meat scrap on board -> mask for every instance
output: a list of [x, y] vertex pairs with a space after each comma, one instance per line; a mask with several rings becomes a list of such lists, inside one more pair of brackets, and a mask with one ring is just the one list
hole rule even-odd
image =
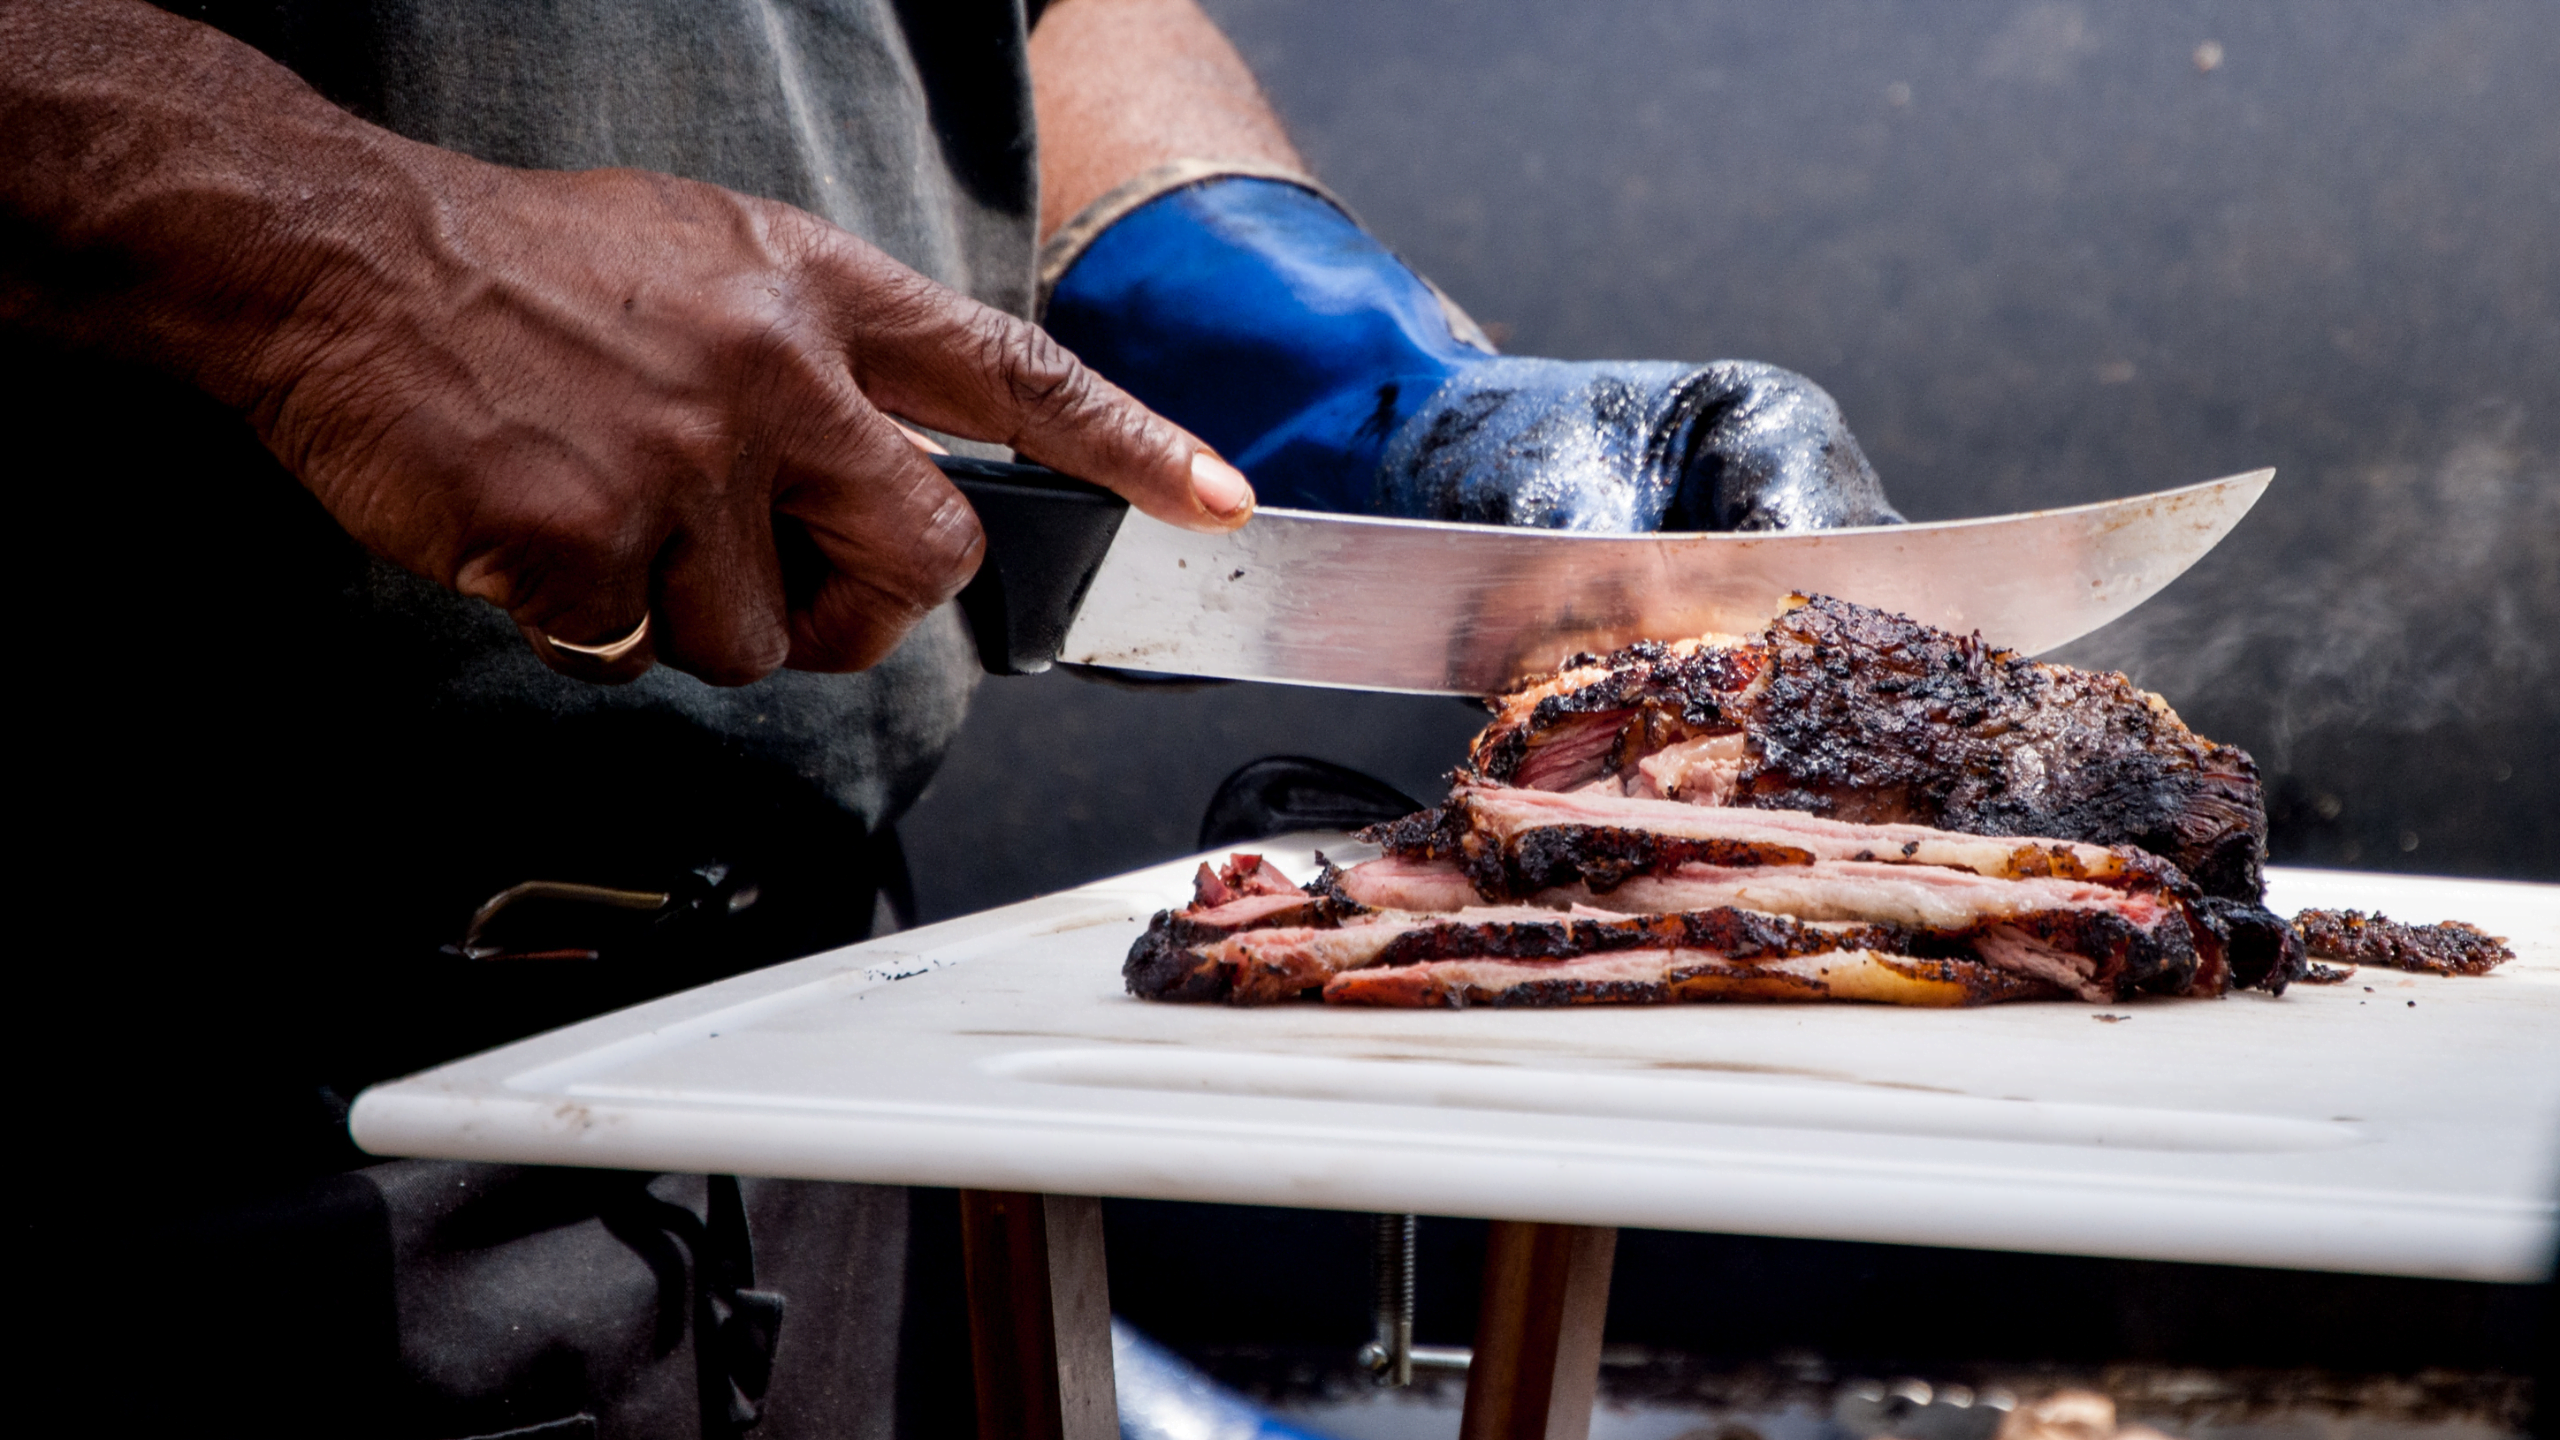
[[[2163, 701], [2114, 676], [2040, 664], [1879, 611], [1819, 598], [1800, 602], [1758, 638], [1707, 637], [1584, 657], [1488, 702], [1495, 712], [1441, 806], [1363, 832], [1384, 854], [1296, 885], [1256, 854], [1200, 869], [1191, 906], [1157, 914], [1123, 967], [1129, 991], [1149, 999], [1264, 1004], [1319, 996], [1328, 1003], [1391, 1006], [1650, 1004], [1714, 1000], [1860, 1000], [1934, 1007], [2059, 998], [2111, 1003], [2142, 995], [2215, 996], [2237, 987], [2281, 992], [2307, 974], [2306, 938], [2262, 906], [2264, 806], [2250, 757], [2193, 735]], [[2364, 949], [2338, 958], [2478, 955], [2446, 927], [2394, 927], [2348, 915]]]
[[2502, 938], [2488, 935], [2477, 927], [2457, 920], [2433, 924], [2409, 924], [2354, 910], [2304, 909], [2292, 925], [2313, 957], [2355, 964], [2372, 964], [2437, 975], [2479, 975], [2515, 957]]

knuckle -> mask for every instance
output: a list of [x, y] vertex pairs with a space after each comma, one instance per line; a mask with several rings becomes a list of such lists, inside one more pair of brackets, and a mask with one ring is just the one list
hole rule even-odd
[[631, 512], [611, 498], [582, 486], [553, 491], [519, 521], [525, 553], [565, 567], [609, 572], [631, 558]]
[[774, 673], [786, 660], [791, 642], [780, 615], [714, 615], [698, 618], [696, 624], [676, 623], [667, 627], [671, 633], [657, 656], [663, 662], [716, 687], [734, 688], [755, 683]]
[[704, 676], [716, 684], [731, 686], [750, 684], [769, 676], [785, 664], [792, 642], [783, 616], [777, 611], [759, 617], [749, 633], [741, 638], [735, 654], [718, 667], [718, 677]]
[[922, 547], [931, 558], [933, 571], [941, 582], [933, 600], [938, 605], [967, 584], [983, 562], [986, 542], [983, 527], [971, 507], [955, 492], [943, 502], [925, 528]]
[[[501, 576], [522, 618], [558, 617], [577, 610], [638, 571], [644, 547], [637, 543], [638, 527], [633, 510], [585, 487], [557, 487], [482, 516], [478, 528], [485, 538], [473, 548], [472, 569]], [[597, 617], [609, 623], [629, 617]]]
[[988, 310], [973, 318], [972, 328], [984, 367], [1001, 387], [1005, 401], [1027, 424], [1043, 426], [1054, 424], [1093, 405], [1097, 395], [1092, 373], [1044, 332], [1000, 312]]
[[941, 499], [901, 552], [904, 562], [896, 573], [882, 576], [885, 587], [916, 612], [916, 617], [956, 595], [975, 574], [985, 554], [984, 531], [973, 510], [955, 490]]
[[677, 667], [716, 687], [737, 688], [753, 684], [764, 679], [780, 667], [783, 657], [779, 654], [769, 654], [761, 650], [751, 654], [723, 657], [707, 661], [682, 664]]
[[919, 617], [900, 607], [863, 603], [848, 595], [820, 608], [823, 613], [809, 617], [792, 652], [791, 662], [800, 669], [840, 673], [866, 670], [887, 657]]

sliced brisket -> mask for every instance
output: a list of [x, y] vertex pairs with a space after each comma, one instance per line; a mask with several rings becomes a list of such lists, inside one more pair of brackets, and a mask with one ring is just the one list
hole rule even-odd
[[[1132, 948], [1124, 973], [1131, 991], [1145, 998], [1263, 1004], [1301, 998], [1352, 972], [1397, 970], [1461, 960], [1544, 963], [1640, 952], [1711, 954], [1730, 969], [1851, 951], [1913, 961], [1962, 961], [1955, 971], [1928, 971], [1933, 983], [1964, 984], [1930, 1004], [2055, 995], [2110, 1002], [2140, 991], [2183, 994], [2193, 989], [2203, 961], [2181, 906], [2165, 893], [2047, 877], [2006, 880], [1924, 865], [1822, 860], [1792, 866], [1725, 868], [1691, 865], [1627, 880], [1605, 894], [1577, 885], [1540, 892], [1526, 905], [1466, 905], [1435, 911], [1368, 908], [1349, 897], [1387, 888], [1475, 899], [1447, 863], [1386, 860], [1324, 874], [1298, 897], [1258, 896], [1160, 914]], [[1736, 989], [1707, 971], [1692, 989], [1732, 995], [1808, 995], [1801, 973], [1769, 987]], [[1870, 971], [1858, 999], [1910, 994], [1907, 965], [1890, 985]], [[1977, 965], [2012, 976], [2019, 984], [1992, 986], [1972, 974]], [[1363, 883], [1372, 867], [1401, 872], [1387, 887]], [[1387, 1004], [1391, 989], [1359, 992], [1360, 1003]]]
[[1709, 950], [1679, 948], [1600, 954], [1563, 960], [1454, 959], [1344, 972], [1326, 983], [1326, 1003], [1401, 1007], [1558, 1006], [1593, 1004], [1657, 1004], [1710, 1001], [1858, 1001], [1941, 1007], [2060, 997], [2066, 993], [2039, 981], [1969, 959], [1910, 957], [1857, 948], [1801, 956], [1740, 960]]
[[1297, 998], [1343, 972], [1464, 958], [1555, 960], [1643, 949], [1707, 948], [1745, 960], [1795, 956], [1863, 946], [1901, 950], [1917, 945], [1957, 954], [1957, 943], [1883, 926], [1806, 924], [1788, 917], [1727, 908], [1691, 914], [1634, 916], [1602, 912], [1562, 913], [1551, 908], [1478, 906], [1443, 914], [1382, 912], [1346, 920], [1338, 925], [1255, 929], [1193, 946], [1200, 960], [1217, 966], [1227, 978], [1219, 997], [1238, 1004], [1272, 1003]]
[[1327, 865], [1315, 884], [1300, 889], [1260, 856], [1237, 854], [1218, 872], [1203, 863], [1194, 879], [1195, 902], [1181, 911], [1159, 911], [1124, 960], [1124, 981], [1130, 994], [1150, 999], [1184, 1001], [1232, 1000], [1235, 976], [1207, 950], [1235, 934], [1285, 927], [1336, 927], [1346, 918], [1366, 913], [1368, 908], [1342, 894], [1335, 882], [1337, 873]]

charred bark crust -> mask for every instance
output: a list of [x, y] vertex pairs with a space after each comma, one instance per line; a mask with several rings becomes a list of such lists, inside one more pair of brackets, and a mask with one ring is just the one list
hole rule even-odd
[[1748, 725], [1755, 753], [1740, 776], [1735, 804], [1808, 811], [1859, 822], [1910, 822], [1977, 834], [2059, 836], [2096, 844], [2137, 846], [2169, 859], [2209, 895], [2254, 902], [2263, 895], [2264, 804], [2254, 763], [2244, 751], [2200, 739], [2167, 708], [2117, 675], [2050, 666], [1894, 615], [1817, 596], [1770, 626], [1768, 683], [1754, 695]]
[[1737, 868], [1812, 863], [1811, 851], [1776, 843], [1673, 836], [1622, 827], [1567, 824], [1537, 827], [1505, 841], [1478, 827], [1472, 806], [1463, 795], [1444, 806], [1359, 832], [1359, 838], [1406, 859], [1456, 861], [1482, 896], [1494, 901], [1520, 899], [1554, 887], [1584, 882], [1596, 893], [1608, 893], [1635, 876], [1661, 873], [1691, 863]]
[[[1190, 912], [1159, 911], [1133, 944], [1122, 966], [1127, 993], [1145, 999], [1192, 1002], [1214, 1002], [1234, 999], [1234, 976], [1227, 968], [1198, 950], [1242, 931], [1299, 926], [1330, 928], [1370, 910], [1343, 891], [1339, 870], [1318, 853], [1319, 873], [1315, 881], [1298, 888], [1305, 901], [1264, 915], [1244, 925], [1211, 924], [1191, 918]], [[1214, 908], [1205, 894], [1197, 908]], [[1251, 859], [1259, 866], [1259, 856], [1238, 856], [1238, 860]], [[1216, 878], [1204, 863], [1202, 874]]]
[[1455, 1010], [1472, 1005], [1489, 1008], [1554, 1008], [1579, 1005], [1649, 1005], [1671, 1003], [1676, 999], [1671, 986], [1662, 982], [1618, 979], [1606, 980], [1559, 978], [1521, 980], [1494, 990], [1473, 986], [1450, 985], [1442, 992], [1441, 1003]]
[[2142, 993], [2177, 995], [2187, 992], [2196, 977], [2201, 959], [2184, 916], [2171, 901], [2161, 924], [2140, 927], [2121, 914], [2105, 910], [2050, 910], [1982, 924], [1967, 933], [1969, 939], [2003, 928], [2024, 934], [2055, 949], [2093, 961], [2091, 980], [2121, 1001]]
[[1808, 865], [1813, 855], [1798, 847], [1758, 842], [1669, 836], [1646, 831], [1606, 826], [1560, 825], [1530, 830], [1503, 845], [1485, 844], [1469, 859], [1469, 870], [1480, 891], [1523, 896], [1580, 881], [1596, 893], [1608, 893], [1636, 876], [1662, 873], [1692, 863], [1731, 868]]
[[2465, 922], [2451, 921], [2435, 924], [2409, 924], [2361, 911], [2304, 909], [2289, 927], [2313, 956], [2360, 965], [2371, 964], [2437, 975], [2480, 975], [2515, 957], [2505, 942]]
[[2283, 918], [2257, 904], [2215, 896], [2198, 896], [2190, 901], [2190, 909], [2211, 927], [2221, 942], [2232, 989], [2261, 989], [2280, 996], [2289, 985], [2308, 979], [2309, 959], [2303, 940]]
[[1447, 807], [1432, 807], [1393, 821], [1366, 827], [1356, 832], [1354, 838], [1378, 846], [1390, 854], [1419, 859], [1445, 859], [1457, 855], [1456, 838], [1465, 831], [1463, 825], [1453, 827]]
[[[1764, 662], [1756, 647], [1728, 648], [1703, 646], [1687, 656], [1660, 642], [1645, 641], [1602, 656], [1580, 654], [1568, 659], [1558, 672], [1524, 681], [1511, 694], [1551, 682], [1569, 671], [1599, 666], [1608, 672], [1593, 682], [1540, 698], [1524, 715], [1499, 718], [1471, 745], [1470, 765], [1487, 779], [1512, 784], [1534, 744], [1557, 727], [1579, 717], [1614, 716], [1641, 727], [1658, 742], [1681, 737], [1667, 732], [1666, 722], [1676, 718], [1682, 731], [1730, 730], [1738, 724], [1727, 712], [1757, 676]], [[1488, 702], [1502, 711], [1502, 696]]]
[[1142, 999], [1181, 1002], [1218, 1002], [1231, 998], [1232, 978], [1221, 965], [1192, 948], [1224, 937], [1216, 927], [1192, 925], [1170, 911], [1160, 911], [1132, 945], [1122, 969], [1127, 993]]

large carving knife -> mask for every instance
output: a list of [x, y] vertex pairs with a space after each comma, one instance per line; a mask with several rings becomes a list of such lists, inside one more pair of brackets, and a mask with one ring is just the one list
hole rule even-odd
[[989, 672], [1034, 673], [1056, 662], [1183, 675], [1415, 693], [1488, 694], [1581, 650], [1604, 651], [1639, 639], [1756, 631], [1780, 611], [1789, 593], [1831, 594], [2034, 655], [2094, 630], [2155, 594], [2227, 535], [2267, 487], [2272, 469], [2132, 498], [1983, 519], [1820, 531], [1606, 535], [1263, 509], [1238, 532], [1201, 536], [1147, 518], [1104, 490], [1038, 467], [936, 457], [977, 510], [989, 540], [985, 564], [961, 598]]

